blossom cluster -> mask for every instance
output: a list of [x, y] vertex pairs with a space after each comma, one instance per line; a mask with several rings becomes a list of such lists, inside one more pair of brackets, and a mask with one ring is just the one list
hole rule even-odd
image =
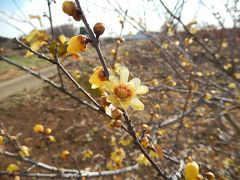
[[98, 67], [94, 69], [94, 73], [90, 77], [89, 81], [92, 85], [92, 89], [99, 88], [103, 88], [106, 93], [107, 100], [114, 106], [122, 109], [127, 110], [129, 106], [130, 106], [136, 110], [144, 110], [144, 104], [139, 100], [138, 95], [142, 95], [147, 93], [148, 91], [148, 87], [144, 85], [141, 85], [141, 80], [138, 78], [134, 78], [129, 81], [128, 82], [129, 76], [129, 70], [125, 67], [121, 67], [119, 73], [119, 78], [115, 76], [111, 75], [107, 78], [106, 78], [103, 67], [99, 66]]

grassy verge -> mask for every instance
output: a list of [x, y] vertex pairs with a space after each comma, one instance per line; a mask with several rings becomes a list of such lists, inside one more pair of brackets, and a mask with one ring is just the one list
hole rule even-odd
[[[42, 69], [40, 68], [46, 67], [49, 63], [38, 58], [34, 56], [28, 57], [21, 56], [17, 55], [13, 55], [8, 57], [14, 62], [32, 69], [37, 70]], [[0, 61], [0, 82], [8, 80], [8, 79], [12, 79], [23, 74], [24, 72], [21, 71], [11, 65], [8, 64], [2, 61]]]

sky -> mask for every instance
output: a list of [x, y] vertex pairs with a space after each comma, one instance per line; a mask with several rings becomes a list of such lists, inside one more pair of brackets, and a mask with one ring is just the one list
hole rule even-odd
[[[29, 15], [40, 15], [43, 25], [42, 27], [37, 19], [30, 20], [31, 22], [36, 28], [43, 29], [49, 27], [49, 22], [46, 17], [42, 17], [44, 13], [48, 13], [47, 0], [0, 0], [0, 36], [9, 37], [9, 38], [18, 37], [21, 35], [29, 33], [33, 28], [29, 23], [20, 22], [19, 19], [27, 21], [29, 20]], [[113, 36], [120, 33], [120, 25], [119, 21], [121, 17], [115, 12], [110, 4], [112, 4], [117, 7], [116, 1], [114, 0], [96, 0], [80, 0], [82, 6], [86, 15], [90, 25], [92, 26], [97, 22], [103, 22], [106, 26], [105, 36]], [[140, 17], [146, 24], [148, 30], [154, 31], [158, 31], [161, 27], [165, 20], [165, 13], [164, 8], [160, 5], [159, 0], [118, 0], [117, 2], [120, 4], [123, 10], [128, 10], [128, 14], [140, 21]], [[187, 23], [194, 19], [196, 19], [200, 25], [209, 24], [217, 24], [216, 20], [212, 14], [211, 10], [218, 12], [224, 17], [226, 26], [231, 26], [231, 20], [224, 6], [227, 0], [192, 0], [187, 0], [183, 10], [182, 17], [184, 23]], [[83, 25], [82, 22], [73, 21], [70, 17], [63, 13], [61, 7], [64, 0], [56, 0], [56, 3], [52, 3], [52, 10], [54, 26], [71, 23], [78, 27]], [[138, 31], [129, 24], [127, 24], [122, 34], [126, 34], [130, 32], [135, 33]], [[174, 6], [178, 0], [163, 0], [171, 10]], [[204, 5], [199, 6], [199, 1], [201, 1], [208, 7], [202, 6]]]

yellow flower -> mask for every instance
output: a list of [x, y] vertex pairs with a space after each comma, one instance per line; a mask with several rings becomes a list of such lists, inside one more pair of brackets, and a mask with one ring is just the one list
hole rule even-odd
[[129, 138], [124, 138], [120, 139], [119, 143], [124, 146], [128, 146], [131, 145], [131, 144], [133, 140], [132, 138], [128, 137]]
[[53, 136], [49, 135], [48, 137], [47, 135], [47, 140], [51, 143], [55, 143], [56, 142], [56, 138]]
[[115, 163], [120, 164], [122, 161], [126, 156], [125, 151], [121, 148], [115, 148], [114, 152], [111, 153], [111, 158]]
[[185, 175], [185, 180], [193, 180], [197, 179], [197, 177], [199, 174], [199, 165], [194, 161], [190, 160], [185, 166], [185, 172], [184, 177]]
[[116, 138], [113, 136], [111, 136], [110, 145], [112, 146], [116, 146]]
[[7, 172], [9, 173], [13, 173], [17, 171], [19, 171], [19, 167], [15, 164], [9, 164], [6, 169]]
[[149, 91], [147, 86], [140, 85], [142, 81], [138, 78], [134, 78], [130, 81], [128, 83], [129, 72], [127, 68], [123, 67], [124, 68], [121, 68], [119, 73], [120, 75], [120, 80], [113, 76], [110, 76], [109, 79], [110, 83], [108, 83], [105, 87], [111, 94], [107, 96], [108, 99], [114, 106], [122, 108], [126, 111], [130, 105], [132, 107], [136, 110], [144, 110], [144, 106], [142, 102], [138, 99], [137, 95], [140, 95], [145, 94]]
[[71, 53], [77, 53], [81, 51], [84, 51], [86, 49], [88, 41], [87, 42], [87, 37], [83, 35], [77, 35], [79, 36], [75, 36], [71, 37], [69, 41], [68, 40], [68, 44], [67, 51]]
[[43, 133], [44, 132], [44, 128], [43, 125], [39, 124], [37, 124], [33, 127], [33, 131], [36, 133]]
[[116, 170], [117, 168], [116, 164], [112, 161], [109, 161], [109, 163], [108, 161], [106, 165], [107, 169], [112, 170]]
[[94, 73], [91, 76], [89, 80], [89, 81], [92, 85], [91, 88], [94, 89], [101, 87], [103, 87], [108, 81], [106, 76], [105, 75], [104, 70], [102, 66], [99, 66], [94, 69]]
[[19, 151], [19, 155], [22, 157], [29, 157], [30, 155], [29, 148], [26, 146], [21, 146]]
[[152, 150], [150, 150], [149, 153], [152, 158], [154, 158], [158, 159], [158, 154]]
[[139, 165], [143, 165], [148, 166], [150, 165], [150, 163], [146, 157], [142, 154], [140, 154], [136, 159], [136, 160]]
[[86, 158], [91, 158], [93, 156], [93, 152], [92, 151], [88, 149], [88, 150], [83, 151], [83, 157]]

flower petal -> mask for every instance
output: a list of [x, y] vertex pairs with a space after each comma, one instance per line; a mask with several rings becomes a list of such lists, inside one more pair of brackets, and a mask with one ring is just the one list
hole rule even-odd
[[141, 84], [141, 80], [138, 78], [134, 78], [130, 81], [128, 82], [134, 85], [134, 89], [136, 90], [140, 85]]
[[128, 101], [119, 101], [119, 102], [121, 106], [124, 110], [127, 110], [130, 104], [130, 102]]
[[78, 49], [79, 44], [78, 37], [76, 36], [72, 36], [74, 37], [70, 38], [69, 42], [68, 40], [68, 45], [67, 50], [68, 52], [75, 53], [79, 52], [79, 47]]
[[140, 99], [134, 98], [130, 101], [130, 106], [134, 108], [136, 110], [138, 110], [143, 111], [144, 109], [144, 104], [139, 100]]
[[114, 96], [116, 95], [108, 95], [107, 98], [114, 106], [119, 106], [119, 103], [116, 97]]
[[137, 94], [145, 94], [149, 92], [149, 90], [147, 86], [142, 85], [138, 87], [135, 92]]
[[123, 83], [127, 83], [129, 75], [129, 70], [125, 67], [124, 67], [120, 69], [120, 82]]
[[119, 80], [114, 76], [110, 75], [109, 78], [110, 83], [114, 86], [119, 83]]

